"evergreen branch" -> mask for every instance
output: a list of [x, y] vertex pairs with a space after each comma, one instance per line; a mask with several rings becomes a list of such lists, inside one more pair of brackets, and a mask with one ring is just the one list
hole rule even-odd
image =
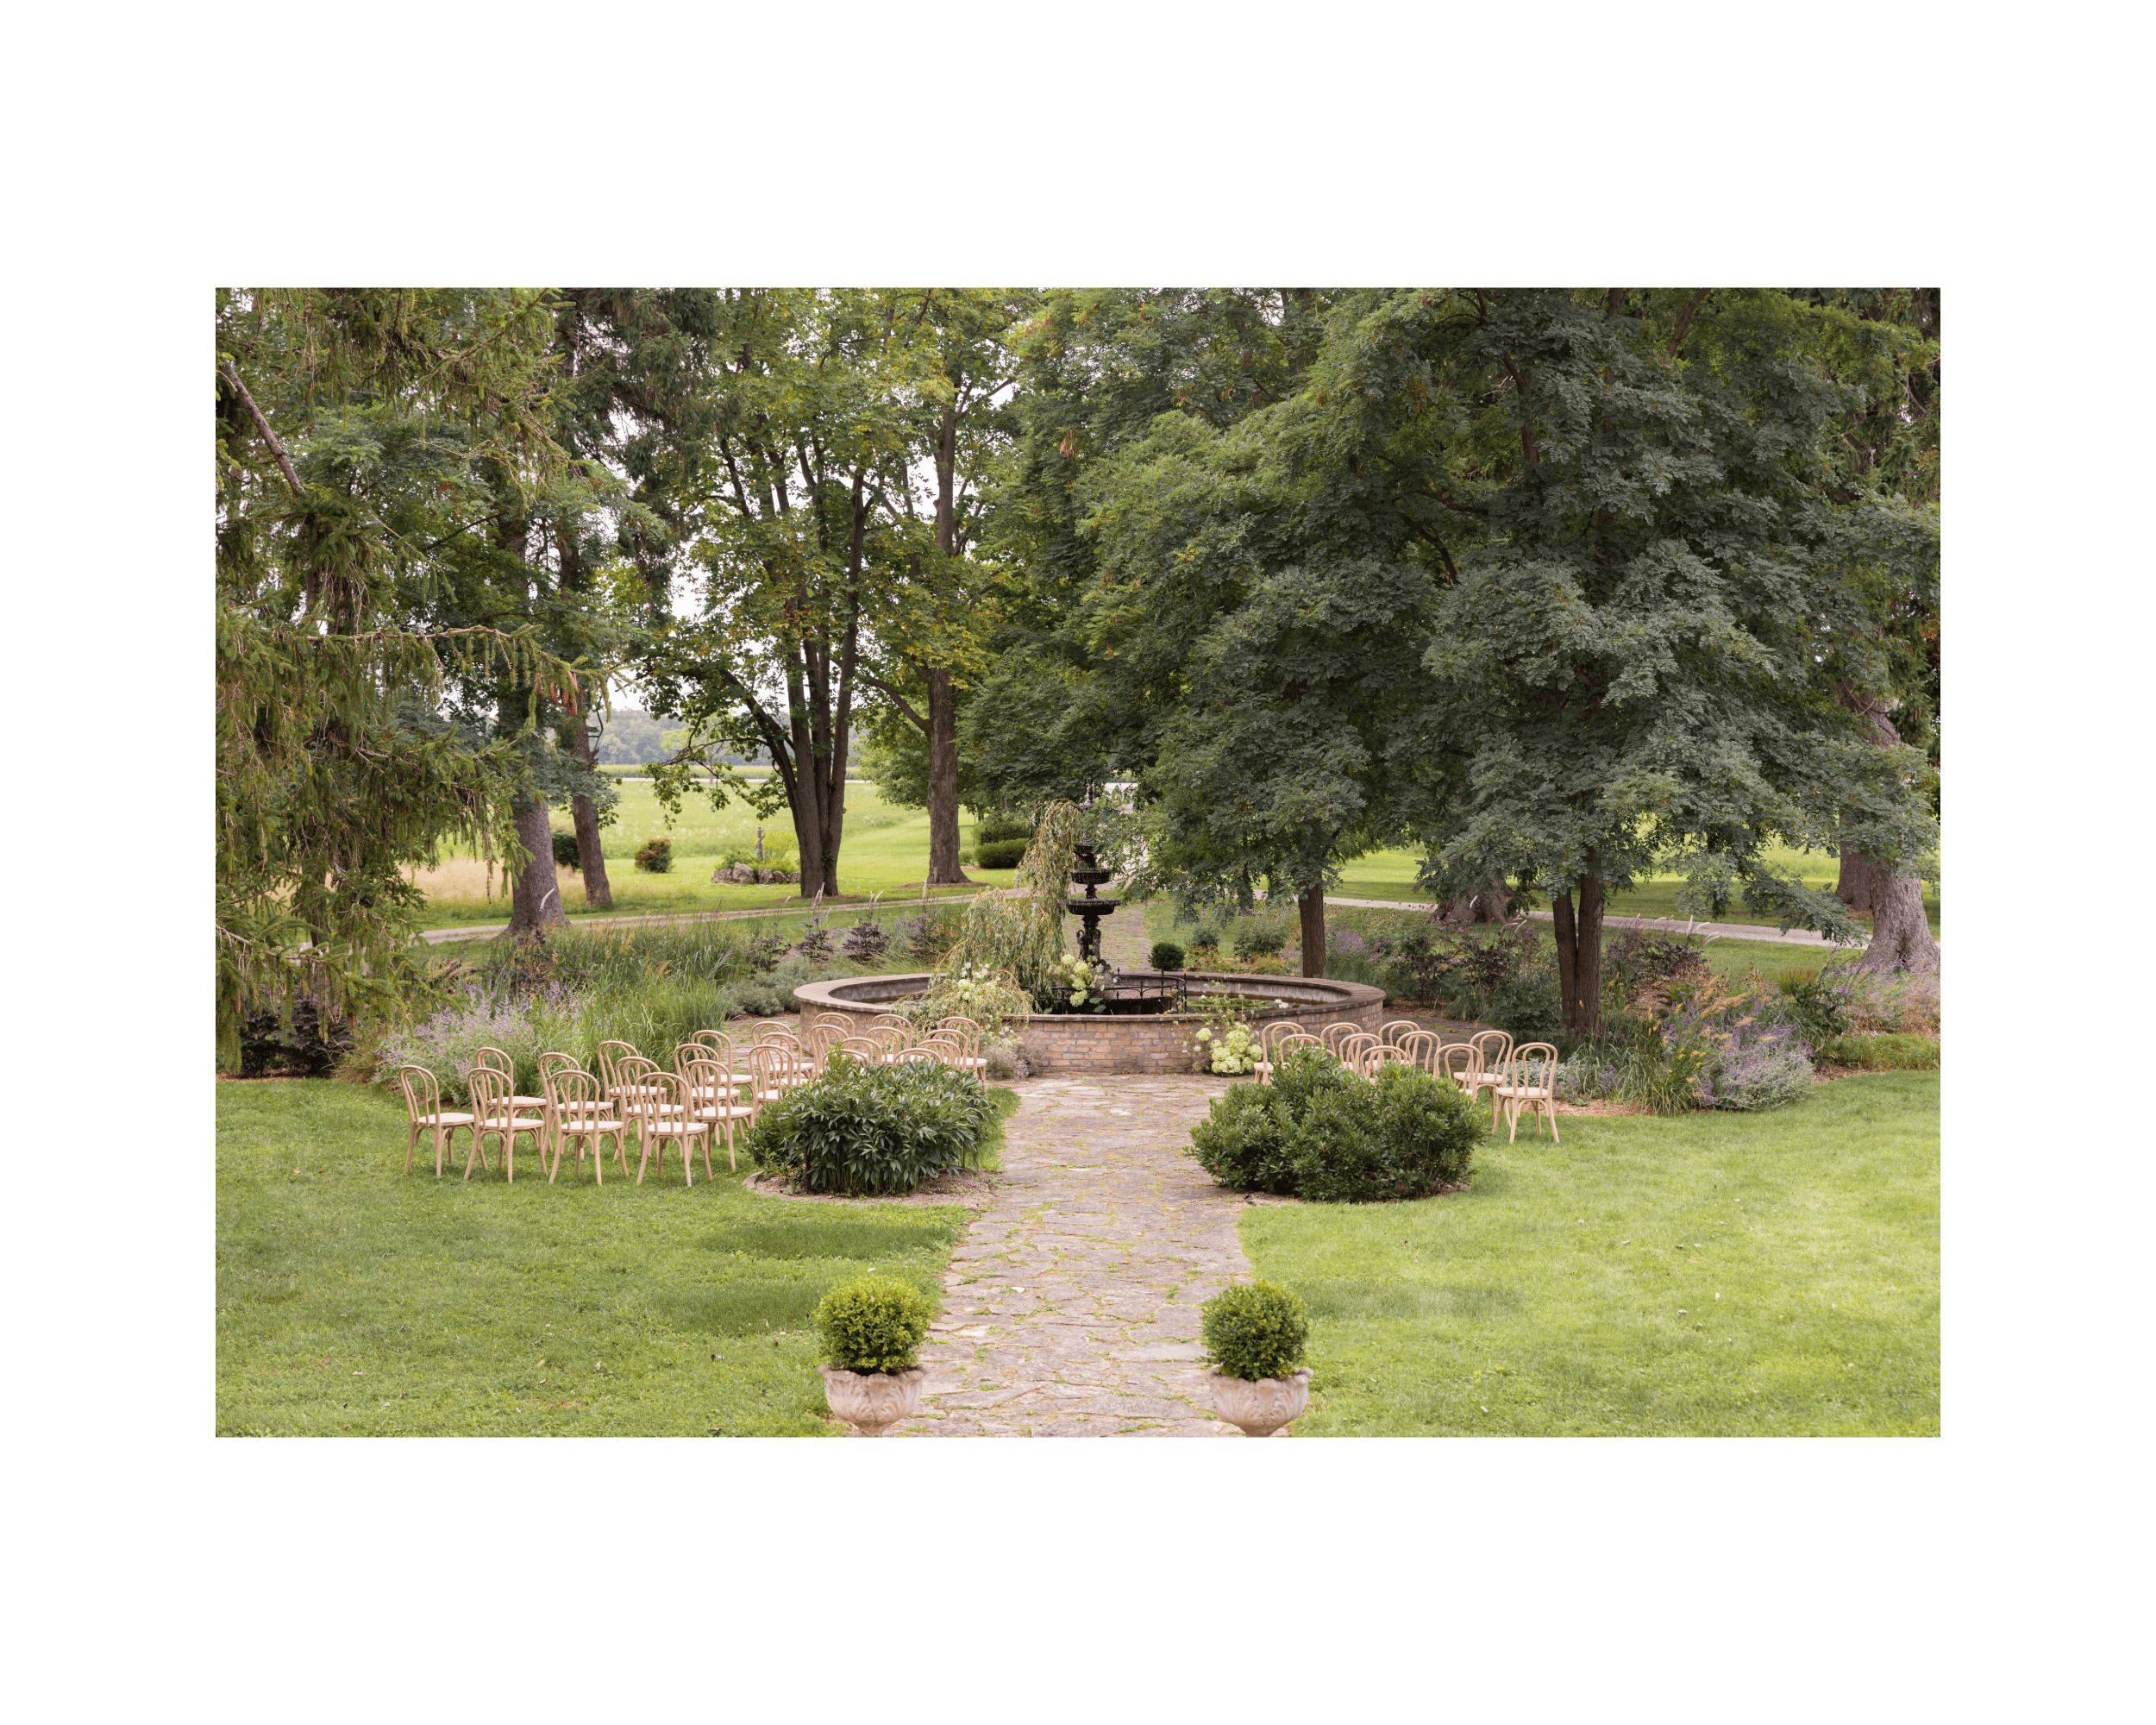
[[271, 426], [266, 416], [243, 383], [233, 361], [227, 357], [220, 360], [220, 369], [248, 411], [289, 485], [295, 497], [304, 497], [304, 490], [284, 446]]

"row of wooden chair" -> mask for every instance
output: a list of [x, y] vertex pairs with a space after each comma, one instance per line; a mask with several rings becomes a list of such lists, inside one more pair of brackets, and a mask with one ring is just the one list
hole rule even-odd
[[1255, 1065], [1259, 1083], [1268, 1083], [1287, 1051], [1300, 1044], [1320, 1046], [1361, 1077], [1372, 1078], [1387, 1063], [1406, 1063], [1451, 1081], [1475, 1098], [1486, 1089], [1491, 1094], [1493, 1131], [1502, 1111], [1515, 1141], [1519, 1115], [1526, 1112], [1539, 1124], [1546, 1117], [1553, 1141], [1558, 1141], [1554, 1094], [1557, 1054], [1553, 1044], [1538, 1042], [1515, 1045], [1510, 1033], [1485, 1030], [1461, 1043], [1445, 1044], [1439, 1036], [1409, 1020], [1391, 1020], [1374, 1033], [1352, 1022], [1337, 1022], [1314, 1035], [1289, 1019], [1267, 1025], [1260, 1036], [1260, 1057]]
[[398, 1070], [408, 1114], [407, 1175], [422, 1131], [434, 1137], [437, 1178], [457, 1130], [472, 1135], [464, 1177], [479, 1164], [493, 1170], [486, 1143], [499, 1140], [507, 1178], [513, 1182], [516, 1140], [527, 1135], [552, 1184], [564, 1154], [573, 1145], [578, 1173], [589, 1145], [596, 1179], [603, 1185], [604, 1144], [611, 1136], [617, 1164], [626, 1176], [626, 1137], [634, 1127], [641, 1152], [636, 1180], [641, 1184], [655, 1154], [662, 1175], [668, 1146], [678, 1148], [686, 1183], [693, 1183], [692, 1149], [700, 1145], [708, 1178], [712, 1138], [724, 1134], [730, 1168], [737, 1167], [736, 1132], [788, 1090], [824, 1075], [834, 1055], [881, 1065], [922, 1060], [982, 1078], [981, 1027], [970, 1019], [945, 1019], [925, 1035], [894, 1013], [864, 1026], [843, 1015], [826, 1013], [795, 1028], [774, 1022], [759, 1023], [743, 1042], [715, 1030], [699, 1031], [676, 1049], [671, 1074], [624, 1041], [601, 1043], [594, 1075], [567, 1054], [548, 1051], [539, 1057], [542, 1095], [514, 1094], [512, 1060], [492, 1046], [477, 1051], [469, 1075], [470, 1111], [444, 1109], [438, 1079], [428, 1067], [407, 1063]]

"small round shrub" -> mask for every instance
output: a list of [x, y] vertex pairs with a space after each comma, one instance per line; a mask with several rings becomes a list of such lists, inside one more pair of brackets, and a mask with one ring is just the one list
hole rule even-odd
[[1183, 947], [1172, 940], [1163, 940], [1152, 944], [1149, 959], [1152, 969], [1157, 971], [1177, 971], [1183, 968], [1186, 955]]
[[980, 1082], [964, 1073], [922, 1062], [874, 1066], [835, 1054], [824, 1076], [787, 1091], [763, 1108], [743, 1145], [757, 1166], [785, 1172], [798, 1189], [858, 1195], [910, 1193], [924, 1182], [975, 1164], [1000, 1113], [995, 1101]]
[[1291, 1196], [1294, 1190], [1293, 1157], [1289, 1146], [1296, 1124], [1277, 1086], [1236, 1085], [1215, 1102], [1207, 1118], [1193, 1128], [1192, 1153], [1217, 1183], [1232, 1190], [1260, 1191]]
[[1014, 819], [991, 820], [980, 823], [975, 834], [976, 843], [984, 844], [1018, 841], [1021, 844], [1030, 840], [1031, 830], [1025, 821]]
[[985, 869], [1015, 869], [1024, 855], [1028, 842], [1023, 838], [981, 842], [978, 848], [978, 866]]
[[1207, 1354], [1220, 1374], [1248, 1381], [1288, 1378], [1302, 1362], [1309, 1330], [1307, 1310], [1298, 1295], [1279, 1284], [1261, 1281], [1244, 1286], [1232, 1286], [1203, 1304], [1200, 1331]]
[[558, 868], [565, 868], [573, 871], [580, 869], [580, 850], [576, 834], [573, 831], [553, 831], [552, 835], [552, 846], [554, 859]]
[[1233, 949], [1238, 956], [1245, 959], [1277, 955], [1284, 949], [1286, 934], [1277, 926], [1263, 921], [1253, 920], [1238, 927], [1233, 938]]
[[654, 837], [635, 854], [634, 867], [642, 871], [661, 874], [670, 872], [672, 866], [672, 841], [667, 837]]
[[933, 1318], [934, 1306], [913, 1284], [898, 1277], [870, 1274], [830, 1289], [814, 1309], [812, 1319], [822, 1341], [827, 1363], [836, 1369], [862, 1374], [893, 1374], [912, 1369]]

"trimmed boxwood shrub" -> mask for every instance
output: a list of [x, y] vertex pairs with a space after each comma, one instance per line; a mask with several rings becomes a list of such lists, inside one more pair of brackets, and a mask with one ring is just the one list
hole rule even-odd
[[1191, 1152], [1218, 1183], [1231, 1189], [1263, 1191], [1327, 1202], [1363, 1202], [1420, 1197], [1440, 1185], [1461, 1182], [1470, 1171], [1473, 1146], [1488, 1130], [1487, 1119], [1457, 1086], [1413, 1067], [1388, 1063], [1372, 1082], [1359, 1079], [1324, 1051], [1299, 1046], [1281, 1061], [1271, 1085], [1238, 1085], [1219, 1099], [1192, 1133]]
[[654, 837], [635, 854], [634, 863], [637, 869], [647, 872], [658, 873], [670, 872], [672, 865], [672, 842], [668, 837]]
[[836, 1369], [865, 1374], [900, 1372], [912, 1368], [934, 1314], [933, 1303], [912, 1283], [897, 1277], [871, 1274], [837, 1286], [827, 1292], [814, 1310], [812, 1320], [823, 1343], [827, 1363]]
[[1150, 967], [1157, 971], [1177, 971], [1183, 968], [1186, 955], [1183, 947], [1171, 940], [1163, 940], [1152, 944], [1150, 955]]
[[565, 831], [556, 830], [552, 832], [552, 846], [554, 859], [557, 866], [574, 871], [580, 869], [580, 851], [577, 836], [573, 831]]
[[1015, 868], [1022, 858], [1029, 841], [1021, 837], [1005, 840], [982, 841], [978, 847], [978, 866], [984, 869], [995, 869]]
[[979, 1082], [966, 1074], [923, 1061], [891, 1066], [872, 1065], [834, 1054], [825, 1076], [787, 1092], [763, 1108], [743, 1145], [759, 1168], [784, 1171], [799, 1189], [859, 1195], [910, 1193], [923, 1183], [975, 1164], [1000, 1114], [995, 1102]]
[[1260, 1281], [1246, 1286], [1232, 1286], [1206, 1302], [1201, 1309], [1201, 1335], [1207, 1354], [1221, 1374], [1247, 1381], [1288, 1378], [1301, 1364], [1310, 1327], [1306, 1309], [1298, 1295], [1280, 1284]]

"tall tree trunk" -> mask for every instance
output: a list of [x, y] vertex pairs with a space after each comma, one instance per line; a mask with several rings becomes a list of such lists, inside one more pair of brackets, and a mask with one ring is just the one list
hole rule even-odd
[[515, 880], [509, 934], [520, 938], [567, 924], [561, 903], [546, 802], [536, 799], [516, 816], [518, 840], [528, 856]]
[[1839, 873], [1836, 888], [1837, 895], [1851, 911], [1869, 914], [1874, 911], [1878, 871], [1871, 862], [1855, 850], [1844, 846], [1839, 851]]
[[1599, 876], [1584, 873], [1577, 881], [1578, 906], [1576, 913], [1571, 891], [1551, 894], [1561, 1000], [1565, 1029], [1576, 1039], [1590, 1040], [1599, 1032], [1605, 892]]
[[1307, 977], [1324, 976], [1327, 960], [1324, 888], [1319, 885], [1305, 890], [1298, 898], [1302, 975]]
[[[1844, 849], [1839, 894], [1852, 911], [1870, 910], [1873, 918], [1873, 937], [1858, 968], [1878, 973], [1900, 969], [1937, 970], [1941, 958], [1923, 908], [1921, 884], [1911, 877], [1898, 875], [1876, 860]], [[1875, 743], [1882, 747], [1897, 747], [1901, 740], [1883, 703], [1877, 697], [1858, 693], [1845, 683], [1839, 691], [1842, 703], [1865, 720]]]
[[1875, 881], [1880, 887], [1873, 903], [1873, 935], [1858, 968], [1877, 973], [1900, 969], [1930, 971], [1940, 969], [1940, 946], [1930, 932], [1918, 880], [1881, 870], [1876, 872]]
[[1500, 923], [1503, 921], [1510, 895], [1506, 878], [1500, 876], [1495, 879], [1489, 887], [1477, 893], [1462, 894], [1443, 903], [1439, 913], [1441, 919], [1449, 922], [1465, 924]]
[[[603, 855], [600, 829], [591, 798], [580, 794], [572, 800], [572, 812], [579, 849], [580, 864], [588, 908], [611, 908], [611, 886]], [[587, 722], [580, 717], [573, 726], [573, 738], [586, 770], [595, 768], [595, 754]]]
[[949, 670], [931, 667], [925, 673], [929, 757], [928, 808], [930, 821], [929, 884], [933, 885], [966, 884], [968, 878], [961, 869], [955, 692]]

